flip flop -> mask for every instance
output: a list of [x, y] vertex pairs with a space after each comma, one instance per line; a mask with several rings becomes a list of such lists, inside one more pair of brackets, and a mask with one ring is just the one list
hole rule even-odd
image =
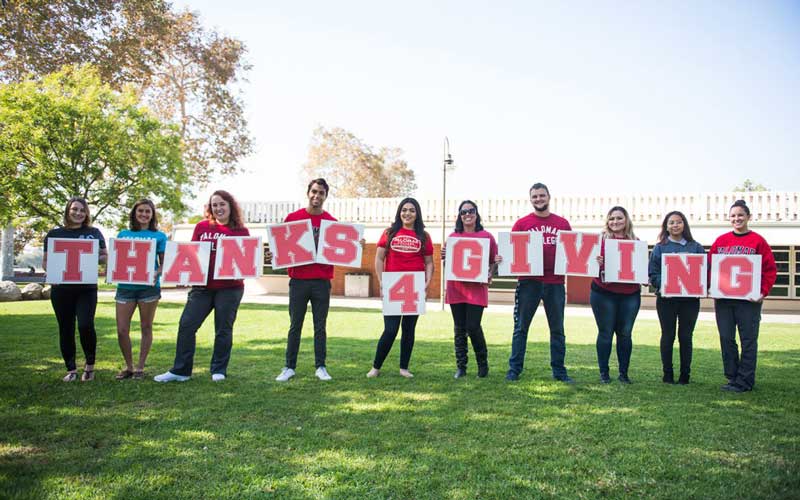
[[134, 372], [127, 369], [122, 370], [116, 374], [115, 379], [118, 380], [122, 380], [130, 378], [134, 375]]
[[145, 374], [146, 373], [142, 370], [140, 371], [134, 371], [132, 374], [132, 379], [137, 380], [141, 380], [144, 378]]
[[68, 372], [62, 379], [63, 382], [72, 382], [76, 381], [78, 376], [76, 372]]
[[94, 370], [84, 370], [84, 371], [81, 377], [81, 381], [83, 382], [87, 382], [92, 381], [95, 379], [95, 375]]

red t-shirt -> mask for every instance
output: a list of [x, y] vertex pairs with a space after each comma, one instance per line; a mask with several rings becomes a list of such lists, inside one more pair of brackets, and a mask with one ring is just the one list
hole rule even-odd
[[[393, 237], [386, 254], [384, 272], [414, 271], [425, 271], [425, 256], [429, 256], [433, 255], [433, 246], [430, 236], [426, 233], [425, 244], [421, 242], [414, 231], [403, 228], [400, 228]], [[377, 244], [378, 247], [386, 248], [387, 244], [387, 232], [384, 230]]]
[[[334, 275], [334, 269], [332, 265], [320, 264], [314, 263], [301, 266], [291, 267], [287, 270], [290, 278], [307, 280], [318, 279], [332, 280]], [[306, 208], [303, 208], [287, 215], [284, 222], [289, 222], [310, 219], [313, 230], [315, 245], [318, 249], [318, 244], [321, 221], [324, 219], [334, 221], [338, 220], [331, 216], [328, 212], [324, 211], [320, 214], [310, 214]]]
[[550, 284], [565, 284], [565, 279], [563, 275], [555, 275], [554, 271], [555, 255], [558, 231], [568, 231], [572, 230], [571, 226], [567, 220], [557, 215], [551, 213], [546, 217], [540, 217], [534, 212], [516, 221], [512, 228], [512, 232], [523, 231], [534, 231], [541, 232], [543, 236], [543, 276], [521, 276], [517, 279], [524, 280], [531, 279]]
[[250, 234], [247, 228], [243, 227], [239, 229], [232, 229], [225, 225], [215, 223], [208, 220], [203, 220], [196, 224], [192, 237], [192, 241], [207, 241], [212, 243], [211, 249], [208, 276], [206, 287], [211, 289], [234, 288], [239, 288], [244, 287], [244, 280], [216, 280], [212, 278], [216, 255], [216, 240], [221, 237], [232, 236], [249, 236]]
[[[451, 304], [467, 303], [485, 307], [488, 306], [488, 283], [453, 281], [448, 280], [446, 288], [446, 303]], [[484, 230], [472, 233], [453, 233], [448, 237], [458, 237], [489, 238], [489, 262], [490, 268], [493, 263], [498, 251], [497, 244], [492, 234]]]
[[[604, 290], [613, 293], [625, 295], [630, 295], [638, 293], [641, 293], [641, 284], [630, 283], [604, 282], [605, 276], [604, 264], [600, 266], [600, 276], [593, 279], [593, 283]], [[600, 255], [605, 257], [605, 244], [601, 245]], [[625, 238], [619, 238], [611, 236], [607, 236], [604, 238], [617, 239], [627, 239]]]
[[750, 255], [757, 254], [762, 256], [761, 279], [761, 294], [765, 297], [768, 295], [776, 280], [777, 274], [777, 268], [772, 250], [769, 245], [762, 236], [757, 233], [750, 231], [744, 234], [737, 234], [731, 231], [722, 235], [717, 238], [710, 248], [708, 254], [708, 263], [709, 275], [711, 268], [711, 255], [716, 254], [729, 254]]

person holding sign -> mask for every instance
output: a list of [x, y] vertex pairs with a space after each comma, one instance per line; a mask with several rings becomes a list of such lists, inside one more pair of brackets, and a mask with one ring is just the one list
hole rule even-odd
[[[115, 299], [118, 342], [126, 365], [116, 376], [117, 380], [132, 378], [139, 380], [144, 378], [144, 367], [153, 339], [153, 320], [161, 296], [159, 278], [157, 274], [153, 285], [118, 284]], [[162, 265], [167, 240], [167, 236], [158, 229], [158, 219], [154, 203], [148, 199], [141, 199], [135, 203], [129, 214], [129, 228], [118, 233], [117, 239], [155, 240], [157, 257], [155, 267], [158, 271]], [[130, 332], [131, 318], [138, 306], [141, 330], [141, 342], [138, 362], [134, 368]]]
[[[155, 382], [181, 382], [191, 379], [196, 340], [196, 333], [212, 310], [214, 311], [215, 337], [210, 369], [213, 382], [225, 380], [232, 348], [233, 334], [233, 326], [244, 291], [244, 280], [214, 279], [209, 271], [205, 286], [193, 286], [187, 297], [187, 301], [180, 319], [177, 339], [176, 354], [173, 366], [169, 371], [154, 377]], [[240, 209], [238, 204], [231, 194], [223, 190], [217, 190], [211, 196], [205, 208], [205, 219], [196, 224], [191, 241], [210, 242], [211, 246], [209, 269], [214, 265], [218, 239], [235, 236], [250, 236], [248, 229], [244, 226]]]
[[[596, 347], [601, 383], [610, 383], [609, 362], [614, 334], [616, 334], [616, 347], [619, 369], [619, 381], [626, 384], [631, 384], [628, 373], [632, 349], [632, 330], [641, 303], [641, 285], [636, 283], [627, 283], [607, 282], [605, 274], [605, 244], [596, 260], [600, 266], [600, 276], [591, 282], [590, 302], [598, 329]], [[604, 240], [637, 240], [633, 230], [632, 222], [627, 212], [623, 207], [615, 206], [607, 214], [605, 226], [602, 235]]]
[[[434, 270], [433, 257], [433, 246], [430, 236], [424, 229], [420, 205], [415, 198], [405, 198], [399, 204], [394, 221], [390, 227], [383, 232], [377, 244], [375, 263], [375, 268], [382, 294], [385, 293], [381, 286], [383, 272], [425, 271], [425, 290], [406, 290], [405, 293], [418, 293], [423, 301]], [[398, 333], [398, 329], [402, 328], [400, 362], [400, 375], [407, 378], [414, 377], [408, 369], [413, 348], [418, 314], [408, 315], [384, 315], [384, 330], [378, 342], [372, 369], [366, 375], [370, 378], [377, 377]]]
[[[91, 381], [95, 379], [94, 369], [97, 340], [94, 322], [97, 299], [97, 284], [53, 284], [51, 291], [51, 302], [59, 327], [60, 349], [68, 372], [63, 378], [64, 383], [77, 380], [75, 326], [77, 320], [80, 341], [85, 357], [84, 371], [80, 381]], [[87, 202], [84, 198], [74, 197], [68, 200], [63, 215], [62, 226], [49, 231], [44, 239], [43, 267], [47, 270], [48, 240], [54, 238], [97, 240], [99, 244], [99, 262], [105, 262], [107, 256], [105, 240], [101, 232], [92, 226], [90, 210]]]
[[706, 254], [703, 246], [693, 239], [687, 219], [681, 211], [671, 211], [663, 218], [660, 235], [649, 260], [649, 271], [650, 283], [656, 290], [656, 307], [661, 329], [660, 350], [663, 369], [662, 382], [670, 384], [675, 383], [672, 359], [676, 328], [679, 342], [680, 368], [678, 383], [684, 385], [689, 384], [692, 355], [692, 343], [693, 331], [700, 311], [700, 299], [696, 297], [666, 297], [661, 295], [662, 261], [662, 254]]
[[[311, 302], [314, 330], [315, 374], [320, 380], [327, 381], [332, 379], [326, 368], [326, 343], [327, 335], [326, 326], [330, 300], [331, 284], [334, 274], [333, 265], [314, 263], [289, 268], [289, 306], [290, 324], [287, 341], [285, 365], [275, 380], [279, 382], [286, 382], [295, 376], [296, 367], [303, 325], [309, 301]], [[308, 206], [287, 215], [284, 222], [290, 222], [310, 219], [314, 235], [314, 244], [318, 245], [321, 220], [337, 221], [323, 207], [330, 188], [324, 178], [318, 178], [309, 182], [307, 190]], [[272, 250], [265, 256], [268, 262], [272, 262]]]
[[554, 270], [557, 238], [559, 231], [570, 231], [572, 228], [567, 220], [549, 211], [550, 194], [546, 184], [536, 183], [529, 190], [530, 199], [534, 212], [516, 221], [511, 232], [524, 231], [540, 232], [543, 237], [543, 276], [519, 276], [515, 293], [514, 328], [512, 339], [512, 348], [506, 380], [517, 381], [523, 369], [530, 324], [539, 306], [539, 302], [543, 301], [550, 332], [550, 362], [553, 378], [566, 383], [573, 383], [564, 364], [566, 345], [564, 331], [565, 279], [563, 275], [555, 275]]
[[[746, 300], [729, 298], [716, 298], [714, 302], [716, 321], [720, 337], [724, 374], [729, 382], [721, 387], [724, 391], [743, 392], [752, 390], [755, 383], [755, 377], [757, 354], [757, 344], [763, 299], [768, 295], [776, 280], [777, 268], [771, 248], [764, 238], [747, 227], [751, 216], [749, 208], [744, 200], [738, 200], [730, 207], [729, 218], [734, 230], [718, 237], [709, 250], [709, 260], [714, 255], [761, 255], [760, 292], [757, 299]], [[736, 343], [736, 333], [737, 327], [741, 344], [741, 354]]]
[[[471, 341], [478, 368], [478, 377], [482, 378], [487, 376], [489, 372], [487, 346], [481, 323], [484, 308], [488, 306], [488, 288], [495, 265], [498, 246], [492, 234], [484, 230], [477, 206], [472, 200], [465, 200], [459, 206], [454, 232], [448, 237], [471, 238], [483, 238], [489, 240], [489, 251], [488, 262], [492, 263], [488, 270], [488, 282], [460, 281], [448, 280], [446, 288], [446, 303], [450, 304], [454, 325], [454, 342], [457, 370], [453, 376], [457, 379], [466, 376], [468, 357], [468, 336]], [[442, 247], [442, 260], [446, 258], [446, 248]]]

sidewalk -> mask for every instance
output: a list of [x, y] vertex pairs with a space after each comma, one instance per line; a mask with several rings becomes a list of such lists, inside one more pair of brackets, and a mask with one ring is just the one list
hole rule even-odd
[[[371, 309], [380, 310], [383, 302], [378, 298], [363, 298], [332, 296], [330, 302], [331, 307]], [[265, 295], [256, 287], [251, 288], [246, 286], [242, 302], [244, 303], [288, 306], [288, 295]], [[764, 323], [800, 324], [800, 314], [786, 314], [766, 313], [761, 315]], [[185, 302], [189, 288], [180, 289], [162, 289], [162, 301]], [[578, 317], [593, 317], [591, 307], [582, 305], [568, 305], [565, 309], [565, 316]], [[488, 306], [487, 312], [513, 315], [513, 304], [493, 304]], [[654, 309], [641, 309], [637, 317], [641, 319], [658, 320], [657, 314]], [[701, 311], [698, 320], [715, 322], [714, 311]], [[440, 301], [426, 301], [426, 310], [430, 312], [441, 311]], [[114, 291], [100, 291], [99, 296], [113, 299]], [[449, 307], [445, 305], [445, 310], [449, 312]]]

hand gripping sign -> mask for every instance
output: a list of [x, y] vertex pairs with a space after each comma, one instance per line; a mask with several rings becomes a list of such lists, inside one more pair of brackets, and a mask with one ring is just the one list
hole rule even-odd
[[216, 240], [217, 247], [214, 266], [214, 279], [221, 280], [239, 280], [247, 278], [257, 278], [262, 275], [263, 255], [262, 237], [222, 237]]
[[425, 302], [426, 296], [424, 272], [383, 272], [382, 279], [383, 316], [408, 315], [420, 315], [425, 313]]
[[498, 267], [498, 275], [503, 276], [543, 276], [543, 236], [541, 232], [533, 231], [524, 232], [499, 232], [498, 237], [498, 252], [503, 258]]
[[168, 241], [166, 245], [162, 278], [164, 284], [205, 286], [207, 282], [211, 247], [212, 243], [207, 241], [199, 242], [182, 242]]
[[707, 288], [707, 256], [703, 254], [688, 254], [684, 253], [674, 254], [662, 254], [661, 265], [661, 282], [660, 293], [662, 297], [705, 297]]
[[152, 239], [126, 239], [110, 238], [108, 248], [107, 283], [142, 285], [153, 285], [155, 278], [156, 240]]
[[449, 281], [461, 281], [487, 283], [489, 267], [489, 240], [485, 238], [472, 238], [452, 237], [447, 239], [447, 248], [445, 266], [445, 279]]
[[715, 298], [722, 298], [752, 300], [756, 300], [760, 298], [762, 255], [746, 255], [712, 254], [711, 259], [711, 279], [709, 296]]
[[604, 239], [605, 251], [604, 263], [605, 271], [605, 282], [648, 284], [648, 248], [646, 242], [637, 240], [628, 240]]
[[596, 258], [600, 255], [600, 234], [569, 231], [559, 231], [557, 237], [556, 254], [554, 270], [555, 275], [573, 275], [595, 277], [599, 276], [599, 265]]
[[319, 249], [316, 255], [316, 262], [323, 264], [360, 268], [361, 266], [363, 250], [360, 241], [363, 237], [364, 225], [345, 223], [327, 220], [322, 220], [320, 225], [319, 242]]
[[48, 238], [46, 282], [50, 284], [97, 284], [98, 278], [99, 241], [95, 239]]
[[279, 269], [315, 263], [316, 249], [311, 220], [306, 220], [270, 225], [267, 228], [269, 247], [272, 254], [272, 269]]

